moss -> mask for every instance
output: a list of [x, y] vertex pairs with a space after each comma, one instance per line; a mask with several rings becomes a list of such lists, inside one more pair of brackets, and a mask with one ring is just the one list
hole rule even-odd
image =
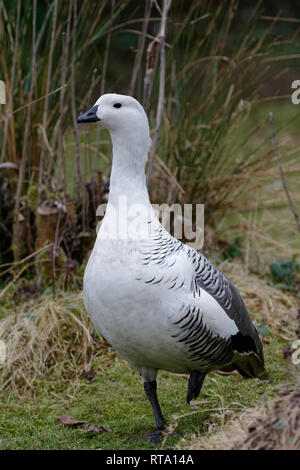
[[38, 186], [33, 184], [28, 187], [26, 195], [25, 194], [22, 198], [28, 205], [32, 209], [36, 209], [38, 205]]

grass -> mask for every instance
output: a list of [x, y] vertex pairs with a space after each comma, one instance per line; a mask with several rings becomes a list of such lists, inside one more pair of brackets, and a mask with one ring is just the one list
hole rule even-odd
[[[56, 300], [47, 292], [35, 299], [30, 299], [13, 307], [14, 294], [10, 290], [5, 301], [9, 303], [1, 309], [1, 338], [7, 342], [9, 375], [12, 379], [0, 393], [0, 449], [154, 449], [147, 440], [131, 440], [154, 428], [154, 419], [139, 376], [128, 364], [103, 342], [97, 346], [87, 345], [86, 339], [94, 332], [85, 314], [79, 293], [58, 293]], [[296, 299], [289, 293], [282, 292], [262, 279], [245, 271], [245, 267], [236, 262], [224, 262], [221, 268], [238, 287], [248, 306], [251, 316], [257, 325], [265, 325], [269, 331], [263, 338], [267, 368], [273, 380], [272, 384], [256, 380], [246, 380], [237, 374], [226, 376], [213, 373], [206, 378], [196, 409], [186, 405], [187, 377], [160, 371], [158, 378], [158, 393], [162, 408], [169, 425], [176, 429], [182, 438], [168, 438], [163, 447], [191, 447], [200, 439], [205, 439], [240, 413], [250, 413], [253, 408], [272, 401], [278, 390], [293, 380], [287, 361], [283, 359], [283, 350], [293, 337], [295, 326], [293, 318], [287, 313], [297, 305]], [[72, 428], [61, 424], [57, 417], [66, 414], [90, 424], [110, 428], [111, 432], [92, 435], [85, 433], [82, 427]], [[2, 366], [0, 370], [0, 385], [7, 381], [7, 370]], [[95, 370], [95, 377], [90, 382], [83, 374], [83, 370]], [[15, 314], [12, 335], [11, 312], [14, 307]], [[36, 316], [28, 318], [29, 311]], [[59, 325], [55, 334], [54, 325]], [[16, 342], [16, 331], [20, 341]]]
[[[269, 141], [271, 129], [268, 115], [271, 110], [275, 118], [281, 160], [284, 170], [288, 188], [297, 211], [300, 203], [298, 185], [299, 177], [298, 150], [296, 150], [297, 135], [300, 119], [300, 110], [298, 106], [292, 104], [290, 99], [280, 101], [266, 102], [259, 103], [252, 108], [248, 119], [240, 129], [240, 139], [242, 140], [247, 128], [253, 128], [257, 127], [256, 131], [245, 144], [249, 153], [253, 152], [255, 148], [267, 147], [274, 157], [272, 182], [266, 178], [264, 184], [242, 197], [238, 197], [239, 206], [233, 207], [229, 210], [219, 214], [216, 223], [216, 230], [220, 238], [232, 243], [237, 236], [243, 236], [242, 250], [251, 261], [251, 268], [256, 272], [263, 270], [278, 258], [291, 259], [293, 255], [299, 253], [300, 247], [300, 239], [295, 220], [289, 206], [283, 189], [273, 147]], [[246, 265], [248, 260], [244, 259]]]
[[[211, 437], [231, 419], [272, 400], [280, 387], [292, 380], [287, 364], [283, 359], [282, 350], [292, 338], [293, 327], [287, 311], [298, 304], [293, 297], [271, 286], [266, 281], [248, 272], [265, 272], [267, 251], [272, 262], [277, 254], [287, 259], [299, 250], [299, 237], [282, 189], [273, 150], [269, 140], [268, 112], [273, 111], [277, 129], [290, 120], [290, 124], [277, 133], [284, 168], [295, 204], [299, 203], [298, 181], [299, 171], [297, 139], [299, 123], [299, 109], [287, 101], [255, 105], [259, 88], [267, 79], [256, 76], [261, 58], [269, 59], [278, 53], [272, 39], [268, 34], [258, 47], [258, 41], [246, 42], [258, 28], [250, 21], [238, 35], [246, 41], [233, 41], [232, 33], [228, 35], [234, 16], [234, 1], [226, 14], [220, 9], [211, 11], [211, 18], [204, 15], [210, 8], [205, 2], [194, 2], [185, 23], [179, 27], [171, 21], [167, 37], [173, 48], [168, 52], [166, 106], [153, 175], [152, 196], [160, 201], [183, 199], [176, 189], [183, 187], [186, 202], [207, 202], [207, 219], [220, 235], [231, 243], [237, 235], [243, 235], [243, 269], [237, 263], [224, 263], [221, 268], [239, 288], [257, 325], [267, 326], [271, 333], [264, 338], [266, 361], [273, 383], [245, 380], [236, 374], [228, 377], [212, 374], [206, 379], [196, 410], [185, 403], [187, 377], [161, 372], [158, 380], [160, 401], [168, 422], [183, 436], [183, 440], [171, 437], [163, 446], [192, 447], [197, 441]], [[0, 338], [8, 344], [8, 362], [0, 368], [0, 393], [0, 449], [141, 449], [152, 448], [146, 440], [129, 440], [154, 426], [151, 408], [144, 395], [140, 379], [130, 366], [102, 342], [100, 349], [90, 343], [91, 326], [87, 319], [78, 293], [59, 293], [55, 299], [45, 292], [38, 298], [17, 305], [15, 286], [11, 286], [0, 309]], [[59, 115], [57, 95], [49, 98], [48, 118], [46, 125], [50, 144], [55, 149], [57, 166], [51, 163], [48, 169], [55, 181], [62, 181], [62, 166], [57, 162], [64, 161], [67, 181], [64, 190], [72, 195], [76, 187], [75, 141], [66, 112], [63, 126], [65, 150], [60, 149], [54, 131]], [[83, 181], [93, 177], [97, 168], [107, 175], [110, 164], [108, 135], [102, 132], [100, 144], [96, 130], [82, 131], [80, 141]], [[17, 162], [23, 142], [23, 126], [27, 111], [19, 111], [6, 125], [4, 150], [9, 149], [8, 159]], [[27, 163], [28, 185], [37, 181], [37, 170], [30, 177], [32, 168], [38, 168], [42, 151], [36, 124], [41, 124], [46, 105], [41, 100], [32, 110], [32, 150]], [[32, 55], [21, 54], [25, 62], [17, 75], [23, 77], [22, 86], [15, 88], [7, 68], [4, 76], [16, 102], [26, 103], [31, 77], [28, 73]], [[58, 25], [55, 43], [51, 87], [56, 88], [64, 81], [62, 75], [64, 57], [71, 57], [71, 49], [63, 54], [61, 29], [62, 25]], [[91, 103], [101, 77], [98, 72], [89, 94], [86, 80], [78, 80], [82, 73], [78, 68], [76, 75], [77, 108], [81, 110]], [[89, 423], [109, 427], [112, 431], [90, 436], [81, 427], [73, 428], [62, 425], [56, 418], [62, 413]], [[47, 71], [51, 45], [48, 41], [41, 66], [36, 71], [36, 95], [42, 97], [47, 91]], [[0, 62], [12, 67], [12, 48], [28, 49], [27, 39], [21, 35], [20, 41], [11, 41], [10, 47], [4, 48]], [[78, 34], [93, 34], [86, 16], [94, 17], [83, 7], [77, 18]], [[92, 20], [100, 39], [110, 27], [109, 17], [99, 11], [100, 22]], [[148, 115], [153, 129], [158, 83], [156, 75]], [[88, 48], [89, 53], [79, 63], [83, 70], [94, 67], [93, 48]], [[38, 34], [50, 38], [49, 30], [52, 14], [50, 9]], [[90, 382], [81, 373], [91, 367], [96, 371], [95, 379]], [[107, 81], [117, 91], [127, 87], [112, 77]], [[28, 26], [22, 13], [20, 33]], [[64, 104], [69, 103], [71, 90], [67, 87]], [[15, 10], [11, 9], [10, 26], [15, 24]], [[142, 68], [137, 89], [142, 89]], [[62, 6], [66, 23], [68, 7]], [[199, 25], [193, 21], [198, 17], [205, 21]], [[71, 79], [71, 70], [67, 68], [67, 80]], [[51, 161], [47, 148], [45, 162]], [[195, 89], [200, 90], [195, 100]], [[4, 60], [8, 50], [9, 61]]]
[[[1, 393], [0, 449], [154, 449], [146, 439], [138, 440], [129, 439], [141, 435], [146, 430], [152, 429], [154, 423], [151, 409], [144, 395], [140, 378], [128, 364], [116, 355], [92, 383], [81, 377], [70, 383], [60, 384], [43, 381], [36, 385], [34, 400], [28, 396], [19, 396]], [[197, 436], [205, 437], [210, 426], [227, 422], [229, 417], [272, 398], [283, 383], [292, 379], [282, 358], [282, 350], [287, 342], [272, 336], [270, 343], [265, 346], [266, 362], [274, 383], [271, 384], [257, 380], [246, 380], [238, 375], [222, 376], [215, 373], [209, 375], [204, 384], [197, 409], [192, 409], [185, 401], [187, 386], [187, 377], [174, 375], [163, 371], [159, 373], [158, 388], [161, 405], [170, 425], [177, 425], [175, 430], [184, 437], [184, 441], [174, 437], [168, 439], [164, 446], [184, 445]], [[81, 427], [73, 428], [62, 425], [56, 418], [62, 414], [67, 414], [77, 419], [86, 421], [90, 424], [102, 425], [110, 428], [112, 432], [106, 432], [92, 436], [87, 435]]]

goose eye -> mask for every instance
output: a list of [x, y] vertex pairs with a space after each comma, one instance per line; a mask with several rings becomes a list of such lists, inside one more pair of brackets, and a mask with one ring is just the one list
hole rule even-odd
[[122, 104], [121, 106], [121, 103], [116, 103], [112, 106], [116, 108], [121, 108]]

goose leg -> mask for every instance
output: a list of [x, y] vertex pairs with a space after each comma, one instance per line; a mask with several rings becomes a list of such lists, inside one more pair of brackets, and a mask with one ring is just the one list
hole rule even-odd
[[161, 441], [163, 436], [163, 432], [167, 426], [166, 422], [161, 411], [157, 396], [157, 384], [156, 380], [151, 381], [144, 381], [144, 389], [147, 397], [152, 407], [156, 423], [156, 429], [154, 432], [146, 433], [142, 436], [133, 439], [133, 440], [140, 439], [149, 439], [152, 445], [156, 445]]
[[156, 379], [152, 381], [144, 381], [144, 389], [147, 397], [152, 407], [156, 423], [156, 429], [154, 432], [146, 433], [142, 436], [133, 438], [133, 440], [140, 439], [149, 439], [152, 445], [156, 445], [161, 441], [163, 436], [163, 432], [167, 426], [167, 424], [164, 418], [158, 401], [157, 392], [157, 384]]
[[157, 394], [157, 384], [156, 380], [152, 381], [144, 382], [144, 389], [147, 397], [152, 407], [156, 423], [156, 431], [144, 437], [149, 438], [152, 444], [156, 444], [161, 441], [162, 437], [162, 431], [166, 428], [167, 424], [164, 418], [158, 401]]
[[144, 389], [147, 397], [152, 407], [156, 423], [157, 430], [161, 431], [165, 429], [167, 425], [167, 424], [162, 414], [160, 406], [158, 401], [157, 394], [157, 383], [156, 381], [152, 381], [150, 382], [144, 382]]

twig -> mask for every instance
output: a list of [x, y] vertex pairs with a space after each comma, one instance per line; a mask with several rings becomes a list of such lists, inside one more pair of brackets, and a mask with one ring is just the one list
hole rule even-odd
[[8, 270], [5, 271], [0, 274], [1, 277], [3, 275], [10, 271], [13, 267], [17, 266], [27, 261], [33, 257], [34, 257], [42, 252], [47, 250], [52, 247], [53, 243], [51, 243], [39, 249], [22, 259], [21, 260], [8, 263], [1, 264], [0, 267], [1, 268], [5, 267], [9, 267]]
[[143, 90], [143, 99], [142, 103], [146, 112], [149, 104], [149, 100], [151, 93], [153, 84], [153, 80], [156, 68], [157, 62], [157, 54], [155, 54], [156, 50], [155, 46], [159, 45], [156, 37], [149, 44], [147, 50], [146, 67], [144, 79]]
[[266, 20], [274, 21], [279, 22], [277, 21], [292, 22], [299, 23], [300, 21], [300, 19], [298, 18], [281, 17], [265, 16], [260, 16], [259, 19]]
[[[15, 201], [13, 223], [13, 243], [16, 241], [19, 228], [19, 211], [20, 201], [24, 179], [25, 169], [27, 157], [27, 142], [29, 134], [30, 125], [31, 121], [31, 105], [29, 105], [25, 124], [23, 147], [21, 160], [19, 168], [19, 171]], [[36, 41], [36, 20], [37, 0], [33, 0], [33, 5], [32, 40], [32, 52], [31, 75], [31, 81], [29, 95], [29, 104], [31, 104], [32, 100], [35, 80], [36, 58], [36, 49], [35, 45]], [[18, 247], [15, 246], [15, 258], [18, 258]]]
[[[130, 33], [138, 36], [142, 36], [143, 35], [142, 31], [137, 30], [132, 28], [125, 28], [118, 31], [121, 33]], [[159, 44], [159, 41], [157, 41], [157, 36], [153, 36], [152, 34], [148, 33], [146, 33], [145, 36], [148, 39], [150, 39], [157, 43], [158, 42]], [[173, 46], [167, 42], [165, 42], [165, 46], [166, 48], [170, 48]]]
[[163, 0], [163, 6], [161, 22], [160, 30], [157, 39], [160, 45], [160, 71], [159, 94], [158, 103], [156, 117], [156, 124], [154, 132], [154, 136], [151, 151], [147, 176], [147, 182], [148, 188], [150, 183], [152, 173], [154, 157], [158, 141], [159, 133], [161, 125], [164, 107], [165, 89], [166, 62], [165, 45], [167, 15], [171, 5], [171, 0]]
[[297, 226], [297, 228], [300, 234], [300, 224], [299, 217], [296, 211], [289, 193], [286, 183], [285, 177], [281, 163], [280, 159], [279, 150], [277, 142], [275, 128], [273, 114], [271, 111], [269, 114], [269, 118], [271, 123], [272, 129], [272, 141], [274, 148], [277, 161], [280, 173], [282, 184], [288, 200], [290, 208], [294, 216]]
[[46, 98], [46, 96], [50, 96], [56, 93], [62, 89], [68, 86], [68, 84], [65, 84], [64, 87], [60, 87], [48, 93], [48, 95], [45, 95], [24, 105], [23, 105], [12, 112], [11, 114], [14, 114], [30, 106], [30, 107], [34, 104]]
[[15, 284], [15, 283], [19, 278], [24, 271], [29, 267], [37, 263], [37, 262], [42, 263], [46, 261], [44, 260], [35, 261], [29, 263], [22, 267], [21, 269], [7, 285], [1, 290], [0, 295], [0, 299], [10, 287]]
[[[115, 26], [111, 28], [111, 32], [115, 33], [117, 31], [119, 32], [120, 29], [132, 24], [141, 23], [139, 22], [143, 23], [144, 22], [144, 18], [134, 18], [136, 19], [126, 21], [118, 24]], [[152, 17], [148, 19], [150, 20], [148, 21], [153, 22], [155, 23], [160, 21], [160, 18], [158, 17]]]
[[128, 93], [131, 95], [133, 94], [135, 88], [137, 77], [141, 62], [144, 50], [146, 35], [148, 27], [151, 12], [153, 3], [153, 0], [147, 0], [145, 4], [145, 8], [144, 19], [142, 29], [142, 34], [140, 37], [137, 52], [135, 58], [132, 75]]

